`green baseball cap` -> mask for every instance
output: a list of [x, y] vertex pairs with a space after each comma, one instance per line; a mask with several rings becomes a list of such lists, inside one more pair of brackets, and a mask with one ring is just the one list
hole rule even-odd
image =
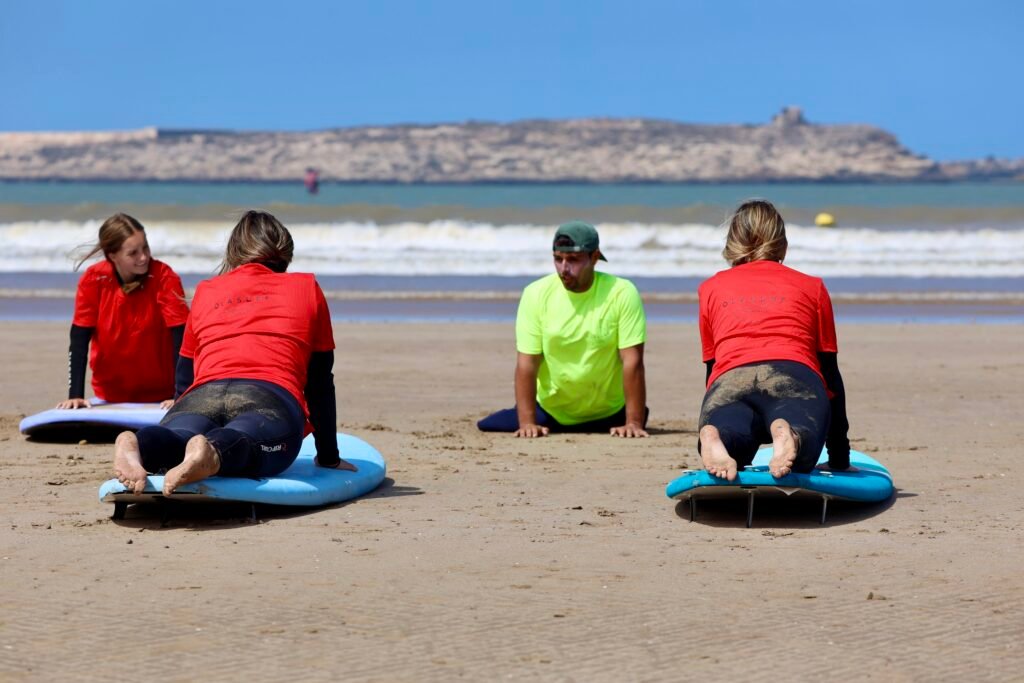
[[[582, 221], [572, 221], [562, 224], [557, 230], [553, 239], [553, 250], [560, 252], [600, 252], [598, 232], [594, 226]], [[556, 244], [560, 238], [567, 238], [572, 244], [560, 246]], [[599, 259], [607, 261], [603, 254], [599, 253]]]

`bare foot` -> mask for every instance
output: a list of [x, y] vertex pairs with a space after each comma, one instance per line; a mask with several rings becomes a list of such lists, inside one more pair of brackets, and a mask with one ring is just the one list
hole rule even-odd
[[701, 444], [701, 455], [703, 464], [706, 470], [713, 476], [724, 478], [730, 481], [735, 480], [737, 473], [737, 462], [729, 454], [720, 437], [718, 430], [714, 426], [706, 425], [700, 431], [699, 436]]
[[186, 446], [183, 462], [165, 473], [163, 491], [164, 496], [172, 494], [179, 486], [201, 480], [216, 474], [220, 468], [220, 457], [216, 450], [203, 435], [198, 435], [191, 438]]
[[779, 478], [791, 473], [799, 448], [799, 437], [786, 420], [776, 419], [770, 424], [770, 430], [773, 440], [773, 455], [769, 463], [769, 471], [773, 477]]
[[115, 442], [114, 467], [115, 476], [126, 489], [137, 494], [144, 490], [147, 482], [147, 474], [142, 464], [138, 441], [133, 432], [128, 431], [120, 433]]

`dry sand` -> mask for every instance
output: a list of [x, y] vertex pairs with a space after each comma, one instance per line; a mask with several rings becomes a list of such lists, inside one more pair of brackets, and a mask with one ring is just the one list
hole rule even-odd
[[96, 502], [97, 485], [110, 474], [111, 446], [32, 443], [17, 434], [18, 419], [56, 403], [65, 384], [66, 325], [5, 323], [1, 328], [0, 435], [5, 444], [0, 479], [0, 680], [376, 680], [380, 681], [511, 680], [648, 681], [675, 680], [1020, 680], [1024, 675], [1024, 565], [1022, 473], [1024, 362], [1019, 326], [841, 326], [841, 362], [848, 389], [854, 445], [890, 466], [899, 491], [889, 504], [863, 507], [833, 503], [827, 525], [818, 526], [816, 505], [761, 505], [747, 530], [743, 503], [707, 506], [692, 524], [685, 509], [664, 497], [664, 486], [681, 468], [697, 466], [694, 432], [703, 375], [694, 325], [653, 325], [647, 355], [652, 437], [628, 442], [605, 436], [556, 436], [533, 441], [476, 432], [474, 419], [512, 402], [513, 335], [510, 325], [338, 325], [340, 427], [375, 444], [389, 460], [389, 479], [378, 492], [340, 507], [282, 514], [263, 509], [259, 524], [220, 509], [161, 522], [158, 513], [132, 508], [123, 522], [110, 521], [111, 506]]

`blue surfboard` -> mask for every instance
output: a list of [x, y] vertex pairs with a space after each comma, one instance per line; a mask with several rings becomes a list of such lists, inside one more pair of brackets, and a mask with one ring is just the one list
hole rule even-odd
[[112, 434], [127, 430], [135, 431], [144, 427], [158, 424], [166, 412], [155, 403], [107, 403], [93, 402], [92, 407], [76, 409], [51, 409], [23, 418], [19, 426], [21, 433], [34, 438], [76, 439], [82, 436], [104, 430]]
[[184, 502], [239, 502], [293, 506], [322, 506], [337, 503], [363, 495], [375, 489], [383, 482], [386, 472], [385, 461], [379, 452], [366, 442], [353, 436], [340, 433], [337, 436], [341, 457], [359, 468], [355, 472], [318, 467], [314, 463], [315, 447], [312, 434], [305, 438], [297, 458], [289, 468], [277, 476], [257, 479], [234, 477], [212, 477], [179, 487], [169, 498], [162, 495], [163, 475], [148, 475], [145, 490], [139, 494], [130, 492], [116, 479], [108, 480], [99, 487], [99, 501], [115, 504], [115, 518], [121, 517], [127, 504], [170, 500]]
[[[748, 496], [748, 514], [747, 525], [751, 526], [754, 495], [773, 493], [788, 496], [796, 494], [820, 496], [823, 501], [821, 522], [824, 523], [829, 498], [863, 502], [879, 502], [887, 500], [892, 496], [894, 489], [892, 477], [886, 468], [876, 460], [859, 451], [850, 451], [850, 463], [858, 470], [854, 472], [836, 472], [815, 470], [810, 473], [791, 473], [777, 479], [770, 474], [767, 466], [774, 452], [770, 446], [758, 450], [751, 465], [738, 472], [735, 481], [715, 477], [703, 470], [687, 470], [667, 485], [666, 494], [669, 498], [691, 502], [691, 520], [695, 514], [697, 498]], [[823, 449], [818, 464], [828, 463], [827, 449]]]

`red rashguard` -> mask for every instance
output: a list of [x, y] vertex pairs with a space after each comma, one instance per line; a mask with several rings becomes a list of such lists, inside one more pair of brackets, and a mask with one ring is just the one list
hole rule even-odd
[[188, 312], [180, 277], [166, 264], [153, 259], [141, 287], [126, 295], [122, 290], [112, 263], [105, 260], [90, 266], [81, 277], [77, 289], [73, 325], [95, 329], [91, 339], [90, 360], [93, 393], [98, 397], [109, 402], [155, 402], [173, 397], [175, 361], [170, 328], [185, 324]]
[[715, 360], [713, 370], [707, 382], [708, 387], [722, 374], [738, 366], [770, 360], [787, 360], [802, 363], [821, 375], [817, 352], [837, 352], [837, 340], [831, 300], [822, 280], [799, 272], [774, 261], [755, 261], [720, 272], [702, 283], [699, 288], [699, 318], [703, 361]]

